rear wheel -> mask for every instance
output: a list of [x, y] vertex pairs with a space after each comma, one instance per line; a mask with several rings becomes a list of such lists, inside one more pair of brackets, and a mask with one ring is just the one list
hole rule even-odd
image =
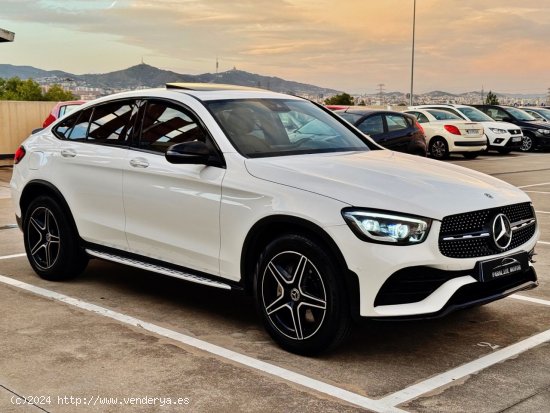
[[36, 273], [42, 278], [54, 281], [72, 278], [80, 274], [88, 264], [88, 257], [80, 248], [77, 234], [66, 213], [53, 198], [46, 196], [40, 196], [31, 202], [25, 214], [23, 225], [25, 250], [30, 263]]
[[263, 320], [265, 328], [274, 340], [286, 350], [303, 355], [314, 355], [333, 348], [342, 342], [348, 336], [351, 326], [351, 321], [345, 293], [337, 266], [327, 253], [313, 240], [303, 235], [289, 234], [275, 239], [265, 248], [258, 260], [254, 281], [254, 287], [256, 306]]
[[436, 159], [448, 159], [449, 155], [448, 145], [444, 138], [436, 137], [431, 140], [429, 148], [429, 151], [432, 157]]

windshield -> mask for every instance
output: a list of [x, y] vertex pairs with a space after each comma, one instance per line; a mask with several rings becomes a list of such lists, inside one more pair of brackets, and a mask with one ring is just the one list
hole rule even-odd
[[506, 109], [516, 120], [523, 121], [532, 121], [536, 120], [535, 118], [524, 111], [516, 108], [511, 107], [507, 107]]
[[426, 111], [436, 118], [436, 120], [463, 120], [459, 117], [449, 112], [447, 112], [443, 110], [434, 110], [431, 109]]
[[533, 110], [542, 116], [544, 118], [548, 120], [550, 120], [550, 110], [545, 108], [538, 108], [535, 110]]
[[494, 122], [494, 120], [490, 117], [484, 113], [477, 109], [472, 107], [460, 107], [462, 108], [457, 108], [460, 112], [464, 114], [470, 121], [479, 122]]
[[309, 101], [277, 99], [239, 99], [204, 102], [222, 128], [233, 145], [240, 153], [248, 157], [279, 156], [307, 153], [337, 152], [348, 151], [370, 151], [368, 139], [360, 137], [330, 115]]

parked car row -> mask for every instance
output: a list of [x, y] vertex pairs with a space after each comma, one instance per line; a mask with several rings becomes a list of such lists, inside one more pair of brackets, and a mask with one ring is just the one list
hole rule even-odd
[[452, 153], [461, 154], [469, 160], [488, 150], [495, 150], [504, 155], [514, 150], [520, 150], [525, 152], [550, 146], [550, 109], [529, 107], [519, 108], [496, 105], [433, 104], [414, 106], [403, 112], [368, 109], [364, 107], [326, 106], [355, 126], [382, 146], [392, 150], [425, 156], [427, 154], [437, 159], [445, 159]]

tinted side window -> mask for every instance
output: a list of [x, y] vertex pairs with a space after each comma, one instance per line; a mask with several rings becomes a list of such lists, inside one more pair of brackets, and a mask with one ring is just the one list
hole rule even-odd
[[165, 153], [169, 146], [179, 143], [194, 141], [199, 141], [210, 143], [205, 132], [195, 119], [184, 109], [174, 104], [168, 102], [158, 101], [149, 101], [146, 106], [139, 147], [143, 149], [155, 151], [161, 153]]
[[131, 137], [137, 114], [137, 105], [135, 101], [122, 101], [99, 105], [94, 108], [87, 137], [87, 140], [91, 142], [120, 145], [128, 145]]
[[375, 135], [384, 133], [384, 127], [382, 115], [374, 115], [364, 120], [361, 124], [357, 125], [359, 129], [363, 132], [370, 135]]
[[75, 114], [74, 116], [70, 116], [59, 124], [53, 131], [56, 136], [62, 139], [80, 141], [86, 140], [86, 135], [88, 128], [89, 124], [89, 120], [93, 109], [90, 108]]
[[419, 112], [406, 112], [416, 117], [419, 123], [428, 123], [429, 121], [429, 120], [423, 113]]
[[387, 114], [386, 113], [386, 118], [388, 129], [389, 132], [398, 131], [405, 129], [406, 129], [410, 126], [409, 125], [405, 117], [401, 115]]

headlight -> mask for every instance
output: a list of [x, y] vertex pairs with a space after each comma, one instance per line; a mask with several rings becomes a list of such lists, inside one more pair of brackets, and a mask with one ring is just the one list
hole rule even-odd
[[550, 130], [548, 129], [537, 129], [537, 132], [541, 133], [539, 134], [543, 134], [547, 135], [550, 134]]
[[495, 128], [489, 128], [493, 133], [498, 134], [502, 134], [507, 133], [507, 131], [503, 129]]
[[431, 226], [432, 220], [427, 218], [381, 211], [374, 211], [351, 208], [345, 208], [342, 212], [343, 217], [354, 233], [362, 240], [378, 243], [397, 245], [408, 245], [419, 244], [425, 240]]

